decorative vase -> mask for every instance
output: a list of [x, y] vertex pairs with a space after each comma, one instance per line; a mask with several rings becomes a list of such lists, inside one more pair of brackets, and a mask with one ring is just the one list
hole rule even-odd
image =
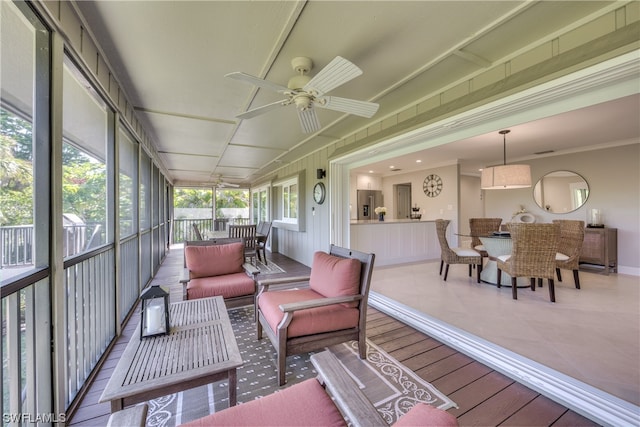
[[379, 214], [378, 219], [379, 217], [379, 221], [384, 221], [384, 214]]

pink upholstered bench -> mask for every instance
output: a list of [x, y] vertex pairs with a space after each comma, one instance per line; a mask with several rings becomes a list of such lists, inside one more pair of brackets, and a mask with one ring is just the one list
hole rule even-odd
[[184, 299], [192, 299], [216, 296], [222, 296], [228, 308], [251, 304], [253, 305], [256, 291], [256, 276], [260, 271], [250, 264], [244, 264], [244, 243], [239, 239], [220, 239], [213, 241], [186, 242], [184, 250], [185, 262], [185, 270], [181, 281], [184, 287]]

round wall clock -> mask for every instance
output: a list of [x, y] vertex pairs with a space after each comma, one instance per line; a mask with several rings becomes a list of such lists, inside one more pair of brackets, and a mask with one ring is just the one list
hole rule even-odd
[[431, 174], [426, 177], [423, 183], [423, 190], [425, 194], [429, 197], [435, 197], [439, 195], [442, 189], [443, 185], [442, 179], [436, 174]]
[[324, 184], [321, 182], [317, 182], [319, 183], [316, 183], [313, 189], [313, 196], [314, 200], [317, 204], [321, 204], [324, 202], [325, 198], [325, 194], [326, 192]]

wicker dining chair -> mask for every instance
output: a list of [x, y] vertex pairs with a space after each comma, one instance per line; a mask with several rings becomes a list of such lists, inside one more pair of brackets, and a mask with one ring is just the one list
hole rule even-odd
[[482, 271], [482, 258], [479, 252], [469, 248], [450, 247], [446, 238], [446, 230], [451, 220], [436, 219], [436, 227], [438, 239], [441, 247], [441, 260], [439, 274], [442, 275], [443, 266], [446, 262], [446, 267], [444, 277], [444, 281], [446, 281], [448, 276], [449, 266], [452, 264], [469, 264], [469, 276], [472, 277], [472, 267], [477, 265], [477, 282], [480, 283], [480, 275]]
[[560, 228], [560, 238], [558, 250], [556, 254], [556, 273], [558, 281], [561, 282], [562, 280], [560, 269], [573, 270], [575, 288], [580, 289], [580, 285], [578, 273], [579, 267], [579, 260], [584, 239], [584, 229], [585, 225], [584, 221], [576, 220], [553, 220], [553, 224], [559, 224]]
[[502, 218], [469, 218], [470, 232], [472, 239], [471, 247], [475, 250], [480, 253], [482, 257], [488, 257], [488, 254], [484, 246], [479, 237], [491, 234], [491, 233], [500, 231], [500, 226], [502, 222]]
[[502, 270], [512, 277], [512, 298], [517, 300], [517, 277], [529, 277], [531, 282], [531, 290], [535, 291], [535, 278], [541, 283], [543, 279], [548, 279], [550, 301], [555, 303], [554, 275], [555, 271], [555, 257], [558, 249], [560, 232], [560, 225], [547, 223], [523, 224], [517, 223], [510, 226], [510, 231], [513, 242], [512, 253], [508, 255], [502, 255], [497, 258], [497, 287], [501, 288]]

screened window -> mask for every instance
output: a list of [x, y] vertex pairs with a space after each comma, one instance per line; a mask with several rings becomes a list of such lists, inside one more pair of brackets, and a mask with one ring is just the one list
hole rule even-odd
[[64, 60], [63, 87], [63, 225], [63, 249], [65, 257], [76, 255], [106, 243], [107, 205], [107, 172], [106, 163], [108, 112], [105, 102], [100, 98], [91, 85], [69, 58]]
[[146, 152], [142, 151], [140, 161], [140, 192], [139, 196], [140, 210], [140, 230], [148, 230], [151, 225], [151, 160]]
[[[47, 161], [48, 146], [49, 40], [48, 33], [22, 4], [17, 5], [11, 2], [2, 2], [0, 17], [0, 246], [0, 266], [3, 282], [8, 282], [10, 278], [27, 270], [48, 265], [48, 211], [49, 205], [48, 190], [49, 170]], [[42, 243], [36, 248], [35, 241]], [[36, 74], [41, 78], [36, 81]]]
[[137, 230], [137, 218], [136, 214], [137, 210], [137, 195], [135, 189], [137, 188], [138, 152], [138, 147], [129, 133], [122, 127], [120, 127], [119, 134], [119, 165], [120, 169], [119, 178], [119, 194], [120, 238], [134, 234]]

